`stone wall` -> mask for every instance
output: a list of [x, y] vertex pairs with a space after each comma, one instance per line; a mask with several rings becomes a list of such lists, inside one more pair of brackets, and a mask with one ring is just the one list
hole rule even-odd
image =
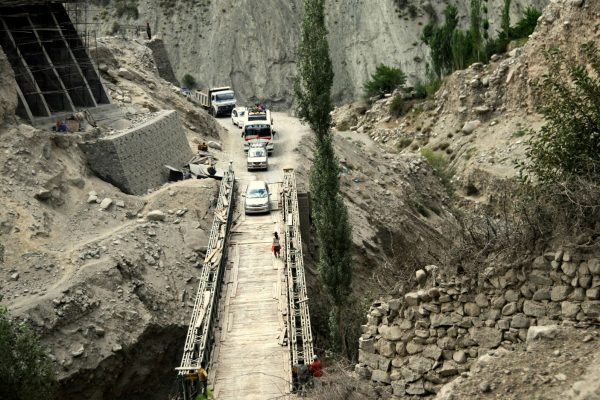
[[113, 184], [127, 193], [140, 195], [146, 193], [149, 189], [157, 187], [167, 181], [168, 173], [165, 164], [178, 168], [187, 163], [191, 158], [193, 154], [179, 120], [177, 113], [171, 110], [160, 112], [152, 119], [140, 125], [115, 135], [84, 143], [80, 145], [88, 159], [91, 169], [103, 179]]
[[491, 349], [502, 347], [510, 349], [525, 341], [529, 326], [556, 324], [560, 322], [585, 325], [600, 322], [600, 258], [560, 251], [536, 257], [530, 264], [498, 271], [488, 268], [478, 282], [465, 277], [435, 281], [436, 266], [429, 266], [416, 272], [420, 290], [408, 293], [404, 297], [373, 303], [359, 343], [359, 362], [354, 369], [361, 378], [371, 380], [383, 398], [393, 398], [407, 395], [426, 395], [436, 393], [441, 386], [463, 371], [467, 371], [476, 358]]
[[154, 60], [160, 77], [178, 86], [179, 86], [179, 82], [175, 75], [167, 52], [163, 40], [155, 38], [148, 42], [147, 41], [147, 45], [152, 51]]

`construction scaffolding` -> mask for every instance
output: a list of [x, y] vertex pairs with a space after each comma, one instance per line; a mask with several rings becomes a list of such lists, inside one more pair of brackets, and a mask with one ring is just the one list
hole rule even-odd
[[[92, 62], [88, 52], [90, 33], [87, 28], [87, 2], [66, 3], [71, 7], [77, 7], [76, 15], [81, 16], [82, 20], [72, 21], [66, 8], [60, 3], [16, 1], [2, 1], [0, 5], [0, 44], [10, 63], [15, 75], [19, 100], [18, 114], [32, 121], [41, 118], [48, 118], [60, 113], [75, 112], [99, 106], [110, 102], [95, 66]], [[81, 35], [75, 27], [80, 26], [84, 28]]]

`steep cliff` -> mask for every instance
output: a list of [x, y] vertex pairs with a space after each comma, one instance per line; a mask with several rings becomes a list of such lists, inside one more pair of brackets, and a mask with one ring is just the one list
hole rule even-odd
[[[295, 50], [300, 37], [302, 10], [302, 0], [223, 0], [215, 1], [149, 0], [137, 4], [138, 20], [127, 20], [126, 13], [118, 19], [114, 1], [94, 17], [101, 25], [101, 32], [109, 32], [117, 19], [123, 25], [150, 22], [153, 34], [161, 36], [165, 43], [178, 80], [186, 73], [192, 74], [202, 86], [232, 84], [243, 101], [266, 100], [276, 105], [288, 106], [293, 100], [292, 82], [295, 70]], [[434, 13], [440, 19], [446, 4], [420, 0], [381, 0], [376, 2], [364, 0], [340, 0], [327, 3], [327, 21], [330, 31], [331, 55], [335, 72], [334, 99], [339, 102], [354, 99], [362, 93], [362, 86], [379, 63], [401, 66], [409, 76], [415, 77], [424, 75], [428, 49], [419, 40], [423, 27]], [[504, 0], [489, 0], [484, 3], [484, 16], [490, 23], [489, 33], [498, 31]], [[527, 6], [544, 7], [549, 0], [513, 0], [511, 10], [513, 23], [517, 20]], [[456, 0], [462, 23], [467, 24], [470, 0]]]

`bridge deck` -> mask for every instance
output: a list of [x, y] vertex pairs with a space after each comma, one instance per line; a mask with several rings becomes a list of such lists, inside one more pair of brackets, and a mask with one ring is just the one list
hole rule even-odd
[[[215, 398], [220, 400], [235, 399], [266, 399], [277, 398], [289, 392], [290, 362], [289, 350], [282, 340], [285, 316], [287, 312], [286, 291], [283, 272], [284, 262], [274, 258], [271, 252], [272, 233], [276, 231], [283, 235], [282, 217], [278, 202], [280, 184], [270, 185], [273, 209], [270, 215], [250, 216], [243, 215], [243, 197], [238, 195], [239, 202], [231, 231], [229, 256], [223, 289], [220, 311], [220, 328], [216, 338], [216, 347], [211, 372]], [[241, 184], [239, 189], [242, 193], [246, 186]]]

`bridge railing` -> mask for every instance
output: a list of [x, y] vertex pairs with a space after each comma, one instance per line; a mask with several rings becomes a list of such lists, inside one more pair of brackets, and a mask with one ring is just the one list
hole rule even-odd
[[217, 323], [218, 313], [218, 303], [224, 270], [224, 265], [226, 258], [226, 242], [231, 222], [235, 188], [235, 176], [231, 168], [223, 174], [216, 206], [205, 259], [203, 264], [198, 288], [185, 342], [181, 365], [177, 368], [180, 385], [180, 390], [183, 400], [190, 400], [197, 389], [197, 381], [186, 378], [188, 374], [197, 370], [203, 361], [208, 364], [210, 360], [210, 354], [214, 344], [214, 329]]
[[288, 332], [292, 366], [301, 363], [307, 364], [311, 361], [314, 354], [312, 334], [303, 260], [297, 190], [294, 169], [285, 169], [282, 191], [282, 205], [285, 230], [285, 248], [286, 275], [288, 294]]

